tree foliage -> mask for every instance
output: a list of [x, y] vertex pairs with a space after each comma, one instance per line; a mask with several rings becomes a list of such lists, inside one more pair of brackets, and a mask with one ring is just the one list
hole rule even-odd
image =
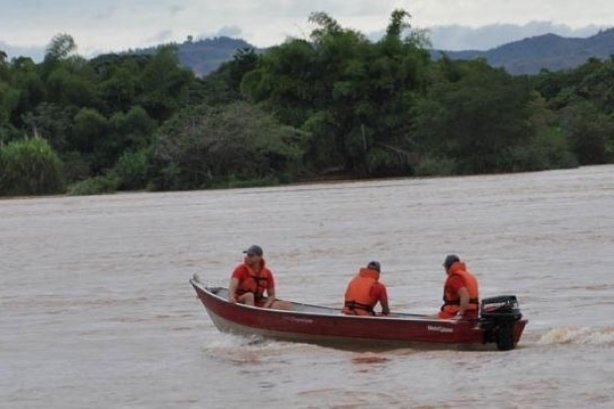
[[45, 139], [38, 137], [25, 140], [15, 141], [0, 147], [0, 195], [35, 195], [61, 193], [64, 189], [64, 182], [61, 162], [57, 155], [51, 148]]
[[411, 154], [407, 149], [411, 119], [409, 115], [413, 97], [423, 86], [424, 74], [429, 55], [413, 37], [401, 38], [402, 31], [410, 25], [405, 20], [410, 14], [400, 9], [393, 13], [385, 38], [375, 44], [359, 32], [341, 27], [335, 20], [323, 12], [313, 13], [309, 20], [316, 25], [311, 34], [311, 42], [298, 39], [289, 41], [271, 50], [263, 56], [258, 67], [244, 76], [241, 90], [253, 101], [261, 104], [287, 124], [304, 129], [313, 135], [307, 154], [307, 164], [315, 171], [328, 168], [342, 168], [353, 175], [387, 175], [404, 174], [409, 171]]
[[50, 43], [46, 49], [45, 60], [57, 60], [68, 57], [71, 53], [75, 51], [77, 47], [73, 37], [68, 34], [64, 33], [59, 33], [53, 37]]
[[[532, 99], [531, 89], [527, 80], [521, 77], [513, 77], [501, 70], [492, 68], [483, 61], [478, 61], [455, 67], [457, 71], [452, 75], [443, 68], [444, 76], [430, 86], [426, 96], [416, 107], [415, 129], [417, 142], [423, 152], [434, 152], [444, 157], [454, 158], [457, 165], [456, 171], [462, 173], [481, 173], [504, 170], [502, 160], [505, 150], [525, 144], [536, 132], [529, 122], [530, 113], [529, 106]], [[440, 64], [450, 64], [444, 61]]]
[[154, 181], [156, 189], [175, 189], [202, 188], [212, 186], [214, 183], [232, 178], [243, 179], [258, 179], [273, 176], [282, 177], [287, 170], [299, 163], [303, 152], [301, 144], [304, 135], [295, 129], [279, 124], [272, 116], [253, 106], [244, 102], [238, 102], [214, 107], [204, 105], [188, 108], [166, 123], [159, 129], [154, 147], [154, 172], [156, 176]]
[[363, 177], [460, 174], [535, 170], [614, 162], [614, 59], [591, 59], [576, 69], [557, 72], [544, 71], [534, 76], [513, 76], [482, 61], [430, 60], [426, 33], [410, 27], [411, 14], [403, 9], [394, 10], [382, 37], [375, 42], [356, 30], [346, 28], [325, 12], [313, 12], [308, 19], [313, 28], [307, 37], [290, 39], [265, 51], [243, 48], [211, 74], [201, 79], [178, 63], [176, 46], [168, 45], [143, 52], [101, 55], [88, 60], [76, 54], [77, 45], [69, 34], [57, 34], [48, 45], [43, 63], [24, 57], [10, 59], [0, 51], [0, 149], [3, 155], [2, 194], [24, 194], [62, 191], [64, 180], [74, 184], [70, 193], [87, 194], [125, 189], [178, 189], [254, 185], [330, 176]]

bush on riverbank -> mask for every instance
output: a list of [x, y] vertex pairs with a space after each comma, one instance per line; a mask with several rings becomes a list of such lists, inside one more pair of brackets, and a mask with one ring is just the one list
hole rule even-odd
[[121, 190], [140, 190], [145, 188], [147, 184], [147, 175], [149, 164], [149, 154], [147, 150], [142, 150], [135, 152], [125, 152], [120, 158], [113, 168], [110, 174], [117, 179], [118, 183], [117, 189]]
[[68, 194], [73, 195], [91, 195], [113, 193], [117, 190], [120, 183], [118, 179], [113, 175], [105, 175], [103, 176], [98, 176], [87, 179], [71, 185], [68, 189]]
[[45, 139], [38, 137], [14, 141], [0, 147], [0, 195], [33, 195], [64, 193], [65, 187], [61, 161]]

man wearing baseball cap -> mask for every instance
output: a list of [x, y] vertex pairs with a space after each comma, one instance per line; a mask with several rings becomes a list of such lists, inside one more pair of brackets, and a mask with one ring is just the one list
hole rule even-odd
[[291, 309], [291, 304], [285, 301], [275, 299], [275, 283], [272, 271], [266, 265], [263, 255], [263, 249], [258, 245], [253, 245], [243, 251], [245, 255], [243, 262], [236, 267], [233, 272], [230, 280], [229, 289], [229, 302], [234, 303], [240, 303], [264, 308], [281, 309], [287, 310]]
[[346, 289], [344, 306], [342, 312], [348, 315], [376, 315], [374, 308], [379, 302], [382, 308], [382, 315], [386, 315], [390, 314], [387, 292], [385, 285], [379, 281], [381, 269], [381, 264], [377, 261], [370, 261], [366, 267], [360, 269], [357, 275], [351, 280]]
[[444, 319], [474, 319], [478, 317], [479, 299], [479, 295], [478, 282], [474, 275], [468, 270], [464, 262], [455, 254], [450, 254], [445, 259], [443, 265], [447, 275], [444, 285], [444, 293], [443, 298], [444, 302], [437, 317]]

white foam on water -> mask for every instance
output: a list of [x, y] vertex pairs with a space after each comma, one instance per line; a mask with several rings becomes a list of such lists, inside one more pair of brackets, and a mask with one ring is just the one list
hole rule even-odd
[[591, 327], [562, 327], [552, 329], [543, 335], [536, 343], [540, 345], [563, 344], [595, 345], [614, 346], [614, 328], [604, 327], [605, 328]]
[[311, 344], [287, 342], [264, 338], [256, 335], [248, 336], [242, 336], [225, 333], [219, 333], [214, 340], [210, 341], [203, 348], [203, 353], [211, 355], [217, 355], [227, 353], [234, 353], [239, 350], [249, 352], [257, 352], [266, 356], [275, 355], [284, 351], [288, 352], [316, 350], [320, 350], [323, 348]]

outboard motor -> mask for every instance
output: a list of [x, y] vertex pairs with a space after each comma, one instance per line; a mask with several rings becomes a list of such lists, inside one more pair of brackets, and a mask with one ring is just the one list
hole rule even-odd
[[494, 297], [482, 299], [480, 311], [480, 321], [481, 327], [485, 330], [484, 343], [496, 343], [498, 350], [512, 350], [515, 346], [513, 330], [516, 321], [520, 320], [522, 316], [516, 296], [512, 295], [503, 295]]

